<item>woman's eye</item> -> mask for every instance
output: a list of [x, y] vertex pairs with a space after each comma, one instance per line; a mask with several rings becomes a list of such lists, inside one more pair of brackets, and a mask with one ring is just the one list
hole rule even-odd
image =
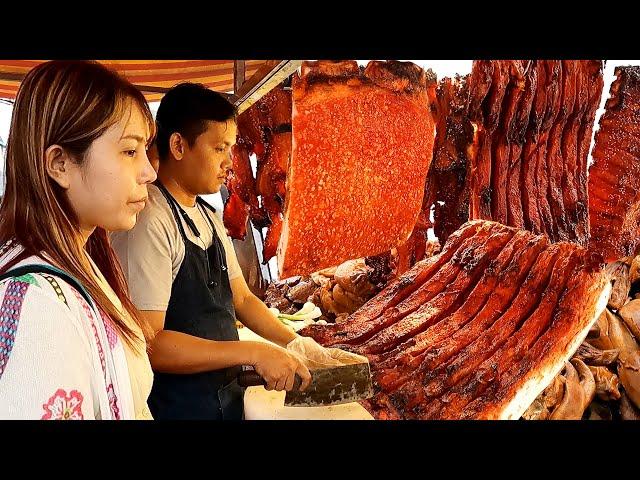
[[126, 149], [125, 154], [129, 156], [134, 157], [136, 153], [136, 150], [134, 149], [132, 150], [127, 150]]

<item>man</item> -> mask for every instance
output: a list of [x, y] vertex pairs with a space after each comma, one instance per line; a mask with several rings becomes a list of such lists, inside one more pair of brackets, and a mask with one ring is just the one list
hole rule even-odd
[[[243, 365], [251, 365], [267, 382], [267, 389], [292, 390], [296, 373], [302, 378], [302, 389], [307, 388], [311, 378], [308, 370], [296, 355], [283, 348], [299, 336], [284, 326], [249, 289], [244, 280], [233, 249], [218, 213], [198, 196], [218, 192], [231, 166], [230, 150], [236, 139], [235, 109], [223, 96], [200, 85], [185, 83], [172, 88], [162, 99], [156, 118], [158, 130], [156, 144], [159, 158], [158, 181], [150, 186], [148, 202], [132, 231], [112, 233], [112, 242], [127, 277], [132, 300], [157, 333], [150, 347], [150, 359], [156, 375], [148, 404], [155, 419], [241, 419], [243, 412], [243, 391], [234, 380]], [[239, 342], [235, 321], [236, 316], [252, 331], [280, 346], [261, 342]]]
[[159, 159], [158, 155], [157, 146], [154, 139], [154, 141], [152, 144], [148, 146], [147, 151], [147, 156], [151, 165], [156, 173], [158, 172], [159, 168]]

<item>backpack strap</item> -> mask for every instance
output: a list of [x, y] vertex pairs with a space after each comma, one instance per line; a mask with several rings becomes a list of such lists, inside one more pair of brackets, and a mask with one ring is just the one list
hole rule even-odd
[[91, 298], [86, 290], [80, 282], [74, 277], [60, 269], [51, 265], [39, 264], [31, 264], [18, 267], [10, 270], [0, 275], [0, 282], [8, 278], [17, 277], [30, 273], [47, 273], [58, 277], [64, 280], [79, 292], [86, 301], [88, 305], [93, 305]]

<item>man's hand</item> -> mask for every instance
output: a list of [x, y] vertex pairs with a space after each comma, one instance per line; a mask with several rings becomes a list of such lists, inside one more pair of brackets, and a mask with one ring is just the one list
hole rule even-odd
[[323, 347], [310, 337], [298, 336], [287, 345], [286, 348], [301, 358], [306, 366], [311, 369], [317, 369], [354, 364], [361, 363], [368, 363], [367, 357], [335, 348], [327, 348]]
[[252, 364], [257, 373], [263, 377], [267, 383], [265, 389], [280, 391], [284, 390], [289, 391], [293, 390], [294, 382], [296, 373], [301, 379], [301, 384], [300, 391], [305, 390], [311, 382], [311, 375], [307, 367], [293, 354], [278, 346], [264, 343], [260, 343], [254, 347]]

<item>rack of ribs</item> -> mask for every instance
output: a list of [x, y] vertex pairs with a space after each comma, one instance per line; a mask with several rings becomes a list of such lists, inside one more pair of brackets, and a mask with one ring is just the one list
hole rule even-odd
[[488, 221], [469, 221], [450, 236], [439, 255], [420, 262], [395, 280], [342, 323], [324, 326], [312, 325], [299, 332], [314, 338], [323, 345], [338, 347], [367, 356], [371, 363], [376, 395], [362, 404], [378, 419], [415, 419], [518, 418], [561, 369], [585, 338], [592, 323], [604, 310], [611, 288], [598, 257], [573, 242], [551, 243], [546, 236]]

